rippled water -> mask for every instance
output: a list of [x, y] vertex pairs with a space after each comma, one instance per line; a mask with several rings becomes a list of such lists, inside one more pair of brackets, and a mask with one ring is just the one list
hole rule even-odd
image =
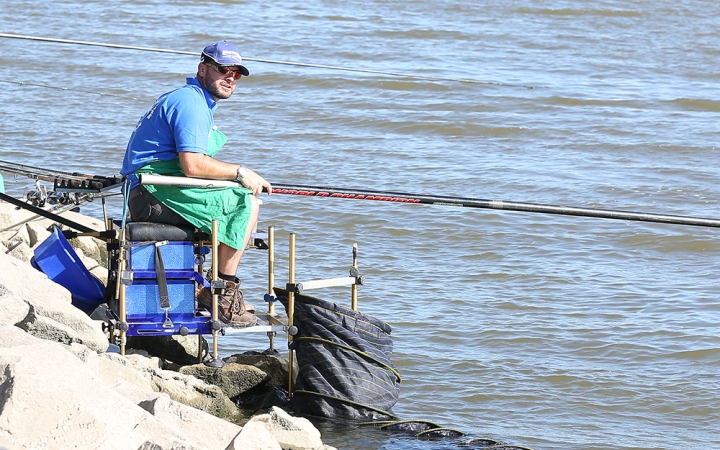
[[[230, 100], [221, 103], [215, 121], [231, 139], [222, 154], [225, 159], [245, 163], [276, 183], [344, 187], [718, 218], [718, 73], [720, 3], [707, 0], [609, 1], [475, 1], [444, 0], [343, 2], [173, 1], [33, 2], [22, 0], [2, 6], [0, 32], [199, 53], [212, 39], [229, 38], [239, 45], [251, 71]], [[298, 279], [344, 276], [351, 263], [352, 243], [359, 243], [359, 266], [369, 282], [360, 289], [360, 309], [391, 324], [395, 341], [394, 361], [403, 378], [400, 400], [393, 411], [401, 418], [430, 420], [468, 433], [539, 449], [720, 449], [720, 344], [718, 290], [719, 243], [716, 229], [476, 209], [280, 196], [264, 197], [261, 227], [274, 225], [278, 231], [277, 280], [286, 280], [287, 233], [298, 234]], [[134, 123], [155, 98], [194, 73], [198, 58], [181, 54], [0, 38], [1, 160], [85, 173], [116, 174]], [[365, 427], [320, 424], [326, 442], [341, 449], [456, 449], [455, 442], [427, 443]], [[248, 252], [239, 271], [247, 297], [259, 299], [267, 285], [264, 252]], [[221, 354], [267, 348], [265, 336], [229, 336], [221, 340]], [[263, 62], [259, 59], [444, 77], [437, 80]], [[316, 295], [349, 305], [349, 292], [332, 288]], [[32, 186], [28, 180], [7, 180], [7, 191], [18, 195]], [[112, 199], [109, 210], [118, 215], [119, 202]], [[83, 210], [99, 216], [99, 204]]]

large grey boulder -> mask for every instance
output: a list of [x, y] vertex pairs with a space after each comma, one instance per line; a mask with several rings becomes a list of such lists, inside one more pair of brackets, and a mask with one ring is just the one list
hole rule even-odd
[[264, 421], [256, 420], [251, 420], [244, 425], [241, 432], [235, 437], [225, 450], [283, 450], [280, 444], [273, 435], [270, 429]]
[[283, 450], [329, 450], [322, 442], [320, 432], [314, 427], [310, 421], [304, 418], [293, 417], [279, 407], [272, 407], [269, 413], [253, 416], [245, 425], [240, 433], [233, 441], [227, 450], [238, 449], [260, 449], [254, 445], [256, 437], [270, 435], [277, 441]]
[[66, 346], [58, 343], [36, 339], [16, 327], [0, 324], [0, 396], [3, 400], [0, 404], [0, 441], [22, 448], [62, 449], [77, 448], [117, 450], [136, 449], [144, 445], [148, 448], [177, 449], [202, 449], [192, 445], [182, 431], [162, 423], [146, 411], [109, 388], [80, 360], [67, 351]]
[[27, 243], [19, 241], [6, 243], [7, 249], [6, 254], [19, 260], [25, 263], [30, 263], [30, 262], [34, 255], [34, 253]]
[[27, 228], [24, 224], [18, 228], [4, 231], [0, 233], [0, 239], [8, 249], [15, 243], [21, 242], [26, 244], [30, 247], [30, 236]]
[[171, 399], [221, 418], [234, 418], [239, 413], [236, 407], [219, 387], [204, 382], [194, 377], [171, 371], [158, 369], [152, 371], [152, 379], [153, 389], [159, 392], [167, 393]]
[[105, 351], [108, 347], [108, 338], [102, 330], [102, 324], [98, 321], [94, 321], [86, 314], [71, 304], [71, 295], [69, 291], [51, 280], [45, 275], [19, 260], [8, 255], [0, 254], [0, 291], [11, 292], [14, 296], [27, 304], [29, 308], [26, 315], [17, 325], [36, 337], [68, 344], [73, 342], [83, 344], [96, 351]]
[[[86, 257], [95, 261], [106, 268], [107, 266], [107, 253], [105, 243], [93, 237], [87, 236], [81, 236], [67, 240], [69, 243], [77, 253], [81, 252]], [[92, 268], [88, 266], [90, 271]]]
[[[113, 388], [119, 386], [124, 386], [126, 393], [128, 386], [132, 386], [137, 392], [145, 394], [151, 394], [156, 392], [153, 386], [152, 380], [147, 371], [139, 371], [136, 366], [131, 363], [129, 359], [116, 353], [102, 353], [98, 359], [97, 368], [97, 374], [109, 387]], [[134, 400], [145, 397], [132, 392], [131, 397]]]
[[[287, 388], [288, 382], [288, 368], [289, 364], [287, 359], [281, 356], [264, 354], [253, 353], [251, 354], [235, 354], [229, 357], [222, 359], [227, 363], [235, 363], [243, 365], [250, 365], [256, 367], [266, 373], [268, 377], [265, 384], [269, 386], [275, 386]], [[295, 377], [298, 371], [297, 360], [294, 360], [294, 372], [293, 376]]]
[[175, 401], [165, 394], [156, 394], [152, 397], [138, 404], [165, 424], [174, 428], [183, 430], [196, 447], [211, 449], [224, 449], [239, 433], [242, 427], [225, 420], [211, 416], [196, 409]]
[[223, 393], [231, 399], [235, 398], [241, 394], [263, 383], [269, 377], [265, 372], [253, 366], [231, 363], [227, 363], [221, 368], [213, 368], [202, 364], [180, 367], [180, 373], [187, 375], [191, 375], [210, 384], [220, 387]]
[[51, 236], [51, 232], [46, 227], [34, 222], [30, 222], [25, 225], [26, 226], [29, 238], [29, 244], [31, 248], [34, 248], [41, 243]]
[[[139, 350], [130, 350], [135, 353], [124, 356], [113, 353], [106, 353], [102, 355], [100, 368], [102, 378], [112, 385], [132, 383], [144, 393], [153, 392], [165, 393], [173, 400], [220, 418], [225, 419], [232, 419], [238, 416], [239, 412], [237, 408], [230, 399], [225, 395], [220, 387], [207, 383], [192, 376], [161, 368], [163, 364], [159, 358], [150, 356], [147, 352]], [[110, 364], [102, 361], [104, 359], [125, 367], [122, 371], [114, 372]]]
[[11, 291], [5, 285], [0, 282], [0, 323], [5, 324], [14, 325], [26, 318], [30, 310], [30, 306]]

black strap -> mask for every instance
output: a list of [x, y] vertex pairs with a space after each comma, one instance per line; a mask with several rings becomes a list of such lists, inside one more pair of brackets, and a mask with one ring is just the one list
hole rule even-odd
[[163, 243], [159, 242], [155, 244], [155, 266], [158, 286], [160, 299], [160, 308], [166, 310], [166, 311], [170, 309], [170, 304], [166, 276], [162, 256], [160, 251], [160, 247]]

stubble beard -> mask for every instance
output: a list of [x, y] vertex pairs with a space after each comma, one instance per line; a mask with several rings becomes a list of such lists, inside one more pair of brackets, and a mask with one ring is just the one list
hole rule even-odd
[[228, 99], [234, 93], [234, 89], [231, 88], [228, 92], [222, 89], [220, 83], [222, 82], [219, 80], [214, 83], [212, 83], [205, 79], [203, 84], [205, 85], [203, 86], [211, 95], [219, 100]]

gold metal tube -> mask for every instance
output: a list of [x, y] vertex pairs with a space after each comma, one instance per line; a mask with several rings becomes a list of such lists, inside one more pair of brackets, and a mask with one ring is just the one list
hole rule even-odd
[[[275, 248], [275, 238], [274, 227], [270, 226], [268, 229], [268, 293], [273, 296], [274, 292], [273, 289], [274, 287]], [[275, 314], [275, 302], [270, 302], [268, 306], [268, 314]]]
[[[354, 283], [351, 287], [351, 306], [352, 310], [357, 311], [358, 309], [358, 285]], [[358, 248], [356, 242], [353, 246], [353, 267], [357, 269], [358, 267], [357, 258]]]
[[[213, 281], [218, 279], [218, 242], [217, 237], [218, 225], [217, 220], [212, 220], [212, 234], [211, 238], [212, 256], [212, 263], [211, 269]], [[215, 323], [218, 319], [218, 294], [212, 294], [212, 322]], [[218, 331], [214, 329], [212, 330], [213, 344], [213, 358], [218, 359]]]
[[[116, 285], [116, 289], [115, 296], [118, 300], [118, 313], [120, 323], [127, 324], [126, 299], [126, 287], [122, 282], [127, 263], [126, 259], [125, 228], [123, 227], [120, 233], [118, 249], [118, 261]], [[119, 338], [120, 340], [120, 354], [124, 357], [127, 338], [127, 332], [121, 329]]]
[[[124, 284], [119, 288], [120, 292], [118, 299], [119, 305], [118, 309], [119, 317], [121, 323], [127, 323], [126, 302], [126, 290]], [[126, 331], [122, 330], [120, 332], [120, 353], [123, 357], [125, 354], [126, 345], [127, 339], [127, 335]], [[116, 281], [120, 284], [120, 278]]]
[[[295, 233], [290, 233], [289, 250], [289, 283], [295, 283]], [[294, 364], [293, 351], [290, 347], [294, 337], [288, 332], [288, 340], [289, 354], [288, 359], [289, 363], [288, 372], [288, 395], [292, 398], [293, 386], [293, 372]], [[287, 310], [288, 320], [288, 328], [293, 327], [294, 313], [294, 292], [290, 291], [288, 294], [288, 306]]]
[[[269, 226], [268, 229], [268, 294], [272, 296], [274, 293], [274, 285], [275, 247], [275, 231], [273, 226]], [[274, 350], [274, 340], [275, 332], [271, 331], [267, 333], [269, 340], [269, 349]], [[268, 302], [268, 315], [271, 316], [275, 314], [275, 302]]]

